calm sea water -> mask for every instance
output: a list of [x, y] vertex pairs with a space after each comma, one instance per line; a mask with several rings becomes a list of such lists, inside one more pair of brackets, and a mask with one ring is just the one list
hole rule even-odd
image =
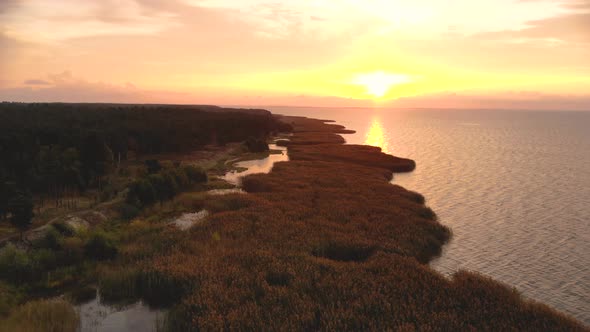
[[443, 224], [451, 227], [454, 235], [450, 243], [445, 246], [442, 256], [430, 264], [446, 275], [460, 269], [477, 271], [515, 287], [526, 296], [548, 304], [590, 325], [590, 112], [540, 112], [506, 111], [343, 109], [269, 107], [273, 113], [331, 119], [358, 133], [344, 136], [348, 143], [380, 146], [385, 152], [417, 161], [417, 170], [408, 174], [396, 174], [393, 182], [423, 194]]

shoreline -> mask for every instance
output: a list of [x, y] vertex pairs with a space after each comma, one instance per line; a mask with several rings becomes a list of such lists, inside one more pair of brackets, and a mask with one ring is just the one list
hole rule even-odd
[[[424, 205], [424, 196], [390, 183], [393, 171], [410, 171], [416, 166], [413, 161], [384, 154], [377, 148], [360, 145], [345, 145], [340, 133], [349, 132], [344, 127], [309, 118], [278, 116], [282, 121], [293, 126], [293, 137], [281, 143], [288, 147], [289, 162], [277, 163], [269, 174], [250, 175], [241, 180], [247, 195], [228, 195], [218, 198], [207, 220], [183, 234], [174, 233], [174, 247], [142, 262], [133, 273], [138, 280], [155, 275], [159, 281], [148, 290], [136, 289], [135, 297], [144, 298], [155, 291], [175, 294], [169, 303], [174, 303], [166, 321], [170, 330], [230, 329], [351, 330], [409, 330], [422, 329], [445, 330], [587, 330], [581, 323], [545, 305], [526, 299], [509, 287], [479, 274], [461, 271], [448, 279], [425, 264], [439, 254], [451, 231], [437, 222], [435, 213]], [[127, 278], [113, 275], [112, 280]], [[126, 286], [114, 284], [114, 289]]]
[[[328, 120], [272, 115], [293, 127], [293, 135], [276, 143], [288, 148], [289, 161], [276, 163], [269, 174], [251, 174], [242, 179], [242, 187], [247, 194], [212, 196], [200, 191], [185, 192], [163, 206], [149, 208], [128, 223], [120, 223], [114, 233], [120, 238], [119, 255], [116, 259], [101, 263], [94, 278], [106, 303], [133, 303], [138, 300], [155, 309], [169, 309], [159, 328], [166, 330], [344, 330], [507, 330], [589, 330], [581, 323], [547, 306], [524, 298], [508, 286], [476, 273], [461, 271], [448, 278], [431, 268], [428, 263], [439, 254], [451, 235], [450, 230], [438, 222], [435, 213], [425, 205], [424, 197], [390, 182], [393, 173], [413, 171], [415, 161], [384, 154], [379, 148], [362, 145], [347, 145], [340, 134], [355, 132]], [[180, 210], [210, 211], [202, 221], [185, 230], [167, 226], [166, 220]]]

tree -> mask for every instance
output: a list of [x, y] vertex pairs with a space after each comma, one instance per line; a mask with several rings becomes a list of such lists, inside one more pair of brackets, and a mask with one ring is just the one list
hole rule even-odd
[[179, 186], [175, 178], [173, 173], [170, 171], [166, 171], [162, 173], [165, 183], [165, 191], [166, 199], [171, 199], [177, 194], [179, 190]]
[[14, 183], [8, 181], [6, 177], [0, 174], [0, 221], [4, 221], [8, 212], [9, 212], [8, 207], [8, 202], [14, 193]]
[[187, 176], [190, 184], [207, 182], [207, 174], [201, 169], [195, 166], [189, 165], [184, 167], [183, 168], [183, 169]]
[[81, 179], [79, 153], [76, 148], [68, 148], [62, 152], [61, 157], [62, 172], [61, 176], [63, 183], [72, 188], [77, 188], [81, 186], [82, 179]]
[[[134, 198], [134, 197], [138, 199], [142, 206], [147, 206], [151, 205], [156, 202], [157, 197], [156, 192], [153, 187], [151, 182], [145, 179], [134, 182], [130, 188], [129, 197]], [[132, 199], [127, 203], [132, 203], [133, 201]]]
[[149, 160], [145, 160], [144, 163], [147, 169], [149, 175], [150, 174], [155, 174], [162, 170], [162, 167], [158, 160], [151, 159]]
[[256, 139], [252, 137], [248, 138], [244, 144], [248, 148], [249, 152], [253, 152], [255, 153], [260, 152], [264, 152], [269, 151], [269, 147], [265, 140], [261, 139]]
[[153, 174], [148, 176], [148, 180], [152, 186], [161, 205], [162, 205], [165, 200], [168, 199], [166, 180], [164, 178], [161, 174]]
[[34, 215], [33, 209], [34, 207], [33, 198], [29, 192], [19, 190], [15, 194], [8, 202], [8, 210], [11, 215], [10, 219], [10, 223], [21, 231], [21, 240], [24, 240], [24, 232], [31, 226]]
[[87, 183], [96, 178], [100, 189], [100, 180], [108, 171], [113, 162], [113, 153], [102, 138], [97, 134], [90, 134], [84, 141], [80, 154], [80, 159], [83, 169], [83, 174]]
[[5, 180], [4, 181], [1, 177], [0, 180], [0, 221], [3, 221], [6, 217], [7, 212], [8, 214], [8, 202], [10, 195], [9, 191], [9, 187]]

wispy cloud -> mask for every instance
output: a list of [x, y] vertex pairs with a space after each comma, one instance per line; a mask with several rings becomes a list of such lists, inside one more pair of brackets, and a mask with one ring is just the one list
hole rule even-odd
[[[396, 85], [392, 78], [376, 76], [361, 84], [381, 89], [389, 85], [397, 86], [385, 98], [436, 93], [447, 89], [461, 91], [472, 87], [481, 91], [529, 89], [557, 93], [572, 91], [588, 93], [590, 57], [590, 0], [456, 0], [451, 3], [435, 0], [78, 0], [0, 0], [0, 57], [1, 87], [11, 88], [23, 98], [68, 98], [79, 100], [84, 96], [93, 100], [146, 100], [143, 91], [169, 91], [158, 95], [174, 96], [180, 100], [194, 102], [201, 98], [239, 101], [240, 96], [311, 95], [363, 98], [366, 94], [362, 86], [350, 82], [350, 77], [378, 72], [401, 73], [422, 79]], [[126, 81], [132, 81], [142, 88], [133, 90]], [[68, 69], [85, 79], [75, 76], [64, 69]]]
[[0, 16], [4, 33], [12, 37], [27, 41], [42, 42], [55, 42], [74, 38], [105, 35], [131, 35], [154, 34], [174, 26], [176, 14], [151, 6], [147, 6], [142, 2], [130, 0], [108, 1], [45, 0], [23, 0], [16, 2], [10, 2], [1, 7]]
[[48, 81], [39, 79], [29, 79], [22, 82], [26, 85], [41, 86], [51, 85], [52, 84]]

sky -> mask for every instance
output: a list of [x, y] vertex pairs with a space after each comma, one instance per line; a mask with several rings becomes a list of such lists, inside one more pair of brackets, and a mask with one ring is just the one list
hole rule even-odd
[[377, 107], [432, 107], [566, 109], [590, 109], [590, 0], [178, 0], [0, 0], [0, 101], [50, 101], [205, 104], [261, 106], [265, 105]]

